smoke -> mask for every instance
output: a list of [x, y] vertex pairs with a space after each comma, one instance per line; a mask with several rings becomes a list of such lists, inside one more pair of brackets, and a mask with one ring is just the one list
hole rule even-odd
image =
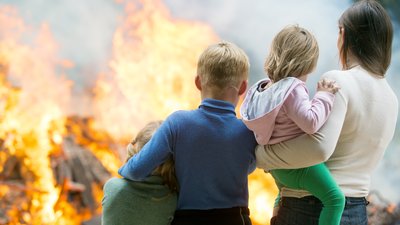
[[74, 80], [73, 89], [69, 114], [73, 114], [86, 115], [91, 113], [91, 90], [97, 78], [98, 74], [102, 73], [108, 69], [108, 65], [112, 51], [112, 39], [116, 28], [120, 21], [120, 17], [123, 13], [123, 5], [110, 0], [83, 0], [85, 1], [75, 0], [62, 1], [60, 0], [51, 1], [45, 0], [32, 0], [28, 1], [22, 0], [0, 0], [0, 6], [12, 6], [16, 8], [19, 15], [23, 18], [25, 22], [35, 30], [43, 24], [47, 24], [54, 38], [59, 45], [58, 53], [60, 58], [66, 59], [73, 63], [73, 67], [63, 70], [69, 80]]
[[311, 90], [313, 90], [316, 82], [321, 74], [331, 69], [339, 68], [336, 46], [338, 31], [338, 19], [342, 12], [350, 5], [350, 1], [328, 1], [312, 0], [299, 2], [295, 0], [277, 1], [272, 0], [247, 2], [238, 0], [230, 1], [215, 1], [207, 0], [203, 1], [195, 0], [184, 1], [174, 0], [166, 0], [167, 5], [169, 6], [174, 16], [190, 19], [201, 20], [210, 24], [221, 38], [235, 42], [247, 52], [251, 60], [251, 77], [250, 82], [254, 82], [265, 75], [263, 71], [263, 62], [268, 51], [269, 46], [274, 36], [285, 26], [292, 24], [297, 24], [311, 31], [316, 37], [320, 46], [320, 56], [317, 70], [313, 73], [316, 75], [310, 77]]
[[[199, 20], [209, 24], [222, 39], [234, 42], [244, 49], [248, 54], [252, 63], [250, 83], [252, 83], [265, 76], [263, 69], [263, 62], [273, 37], [283, 27], [290, 24], [297, 24], [308, 29], [315, 34], [320, 46], [320, 56], [317, 68], [308, 81], [308, 86], [312, 95], [317, 80], [324, 72], [334, 69], [339, 69], [338, 56], [336, 47], [337, 33], [337, 21], [342, 12], [351, 4], [350, 0], [329, 1], [314, 0], [304, 1], [290, 0], [278, 1], [274, 0], [254, 1], [230, 0], [217, 1], [207, 0], [164, 0], [173, 17], [192, 20]], [[111, 55], [112, 37], [115, 30], [123, 13], [123, 5], [109, 0], [70, 0], [66, 1], [32, 0], [0, 0], [0, 5], [13, 5], [30, 25], [36, 26], [44, 22], [48, 23], [56, 41], [60, 46], [60, 56], [72, 61], [76, 66], [68, 73], [70, 79], [75, 81], [76, 89], [90, 87], [97, 78], [98, 73], [106, 70]], [[380, 191], [391, 200], [400, 201], [400, 196], [400, 178], [395, 171], [400, 171], [398, 160], [400, 156], [400, 126], [398, 126], [394, 140], [391, 144], [382, 162], [373, 177], [372, 188]], [[388, 79], [400, 100], [400, 65], [398, 60], [400, 56], [399, 32], [396, 33], [392, 65], [388, 73]]]
[[119, 15], [123, 13], [122, 6], [112, 1], [84, 0], [86, 1], [74, 0], [63, 1], [33, 0], [28, 1], [22, 0], [14, 0], [10, 1], [4, 0], [0, 0], [0, 6], [5, 5], [15, 6], [19, 13], [30, 26], [37, 27], [44, 23], [47, 23], [54, 37], [59, 45], [59, 50], [60, 56], [73, 62], [74, 66], [73, 70], [67, 72], [70, 79], [75, 81], [78, 89], [92, 85], [98, 73], [105, 70], [111, 53], [112, 36], [119, 21]]

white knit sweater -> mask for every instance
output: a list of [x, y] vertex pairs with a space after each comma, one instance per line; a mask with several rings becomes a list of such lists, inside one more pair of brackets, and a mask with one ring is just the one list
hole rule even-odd
[[[346, 196], [351, 197], [364, 197], [368, 195], [371, 175], [373, 171], [377, 166], [394, 134], [398, 111], [398, 101], [395, 94], [385, 79], [370, 74], [360, 66], [358, 66], [346, 71], [330, 71], [322, 76], [337, 81], [341, 88], [336, 97], [332, 112], [324, 126], [316, 133], [312, 135], [303, 135], [294, 139], [273, 145], [259, 146], [256, 149], [257, 166], [265, 170], [297, 168], [307, 167], [325, 161], [332, 174]], [[281, 191], [283, 196], [300, 197], [309, 195], [307, 192], [285, 188]]]

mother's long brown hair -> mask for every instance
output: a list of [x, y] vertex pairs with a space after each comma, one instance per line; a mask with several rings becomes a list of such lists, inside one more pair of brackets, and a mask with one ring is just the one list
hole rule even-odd
[[339, 20], [339, 27], [344, 30], [344, 35], [343, 44], [340, 50], [340, 58], [345, 68], [351, 65], [347, 65], [349, 53], [350, 54], [355, 57], [360, 65], [369, 72], [383, 77], [385, 74], [390, 64], [391, 60], [393, 33], [393, 28], [392, 23], [388, 14], [382, 6], [376, 0], [360, 0], [344, 12]]

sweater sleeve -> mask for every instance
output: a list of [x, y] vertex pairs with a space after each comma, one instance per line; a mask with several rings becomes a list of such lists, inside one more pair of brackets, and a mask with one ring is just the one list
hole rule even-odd
[[274, 169], [290, 169], [307, 167], [326, 161], [333, 153], [340, 135], [343, 125], [347, 109], [347, 102], [341, 90], [336, 93], [336, 97], [331, 114], [326, 122], [319, 131], [311, 135], [305, 134], [293, 139], [272, 145], [258, 146], [256, 148], [256, 153], [257, 167], [261, 168], [267, 171]]
[[171, 123], [170, 119], [166, 119], [154, 134], [150, 141], [144, 145], [142, 149], [136, 154], [125, 164], [117, 172], [122, 176], [130, 180], [137, 181], [141, 181], [148, 177], [157, 167], [167, 160], [168, 156], [172, 153], [173, 137], [173, 133], [171, 127]]
[[312, 100], [309, 99], [308, 91], [304, 85], [299, 85], [295, 88], [294, 88], [285, 101], [283, 108], [287, 114], [288, 117], [303, 131], [308, 134], [312, 134], [316, 132], [320, 129], [327, 119], [331, 111], [333, 104], [335, 96], [334, 94], [328, 92], [322, 91], [317, 92]]

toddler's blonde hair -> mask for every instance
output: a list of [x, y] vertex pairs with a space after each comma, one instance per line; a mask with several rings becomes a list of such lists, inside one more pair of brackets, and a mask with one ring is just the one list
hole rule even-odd
[[[160, 126], [162, 123], [162, 121], [152, 121], [145, 125], [138, 133], [136, 137], [132, 142], [128, 144], [127, 149], [127, 157], [126, 161], [128, 161], [131, 157], [139, 152], [143, 147], [151, 138], [155, 132]], [[153, 173], [155, 175], [160, 175], [163, 179], [166, 185], [173, 191], [178, 191], [178, 183], [175, 174], [175, 167], [174, 162], [171, 155], [171, 157], [167, 159], [164, 163], [157, 167]]]
[[199, 58], [197, 66], [197, 73], [201, 79], [202, 85], [206, 85], [210, 87], [215, 88], [222, 90], [227, 87], [233, 86], [235, 87], [239, 85], [242, 80], [247, 80], [250, 66], [248, 58], [245, 52], [234, 44], [226, 41], [222, 41], [218, 43], [210, 46], [203, 52]]
[[266, 59], [264, 67], [266, 73], [268, 74], [269, 78], [275, 82], [287, 77], [299, 77], [311, 73], [316, 66], [319, 54], [319, 49], [318, 44], [314, 36], [307, 30], [296, 25], [286, 27], [277, 34], [273, 40], [269, 54]]

